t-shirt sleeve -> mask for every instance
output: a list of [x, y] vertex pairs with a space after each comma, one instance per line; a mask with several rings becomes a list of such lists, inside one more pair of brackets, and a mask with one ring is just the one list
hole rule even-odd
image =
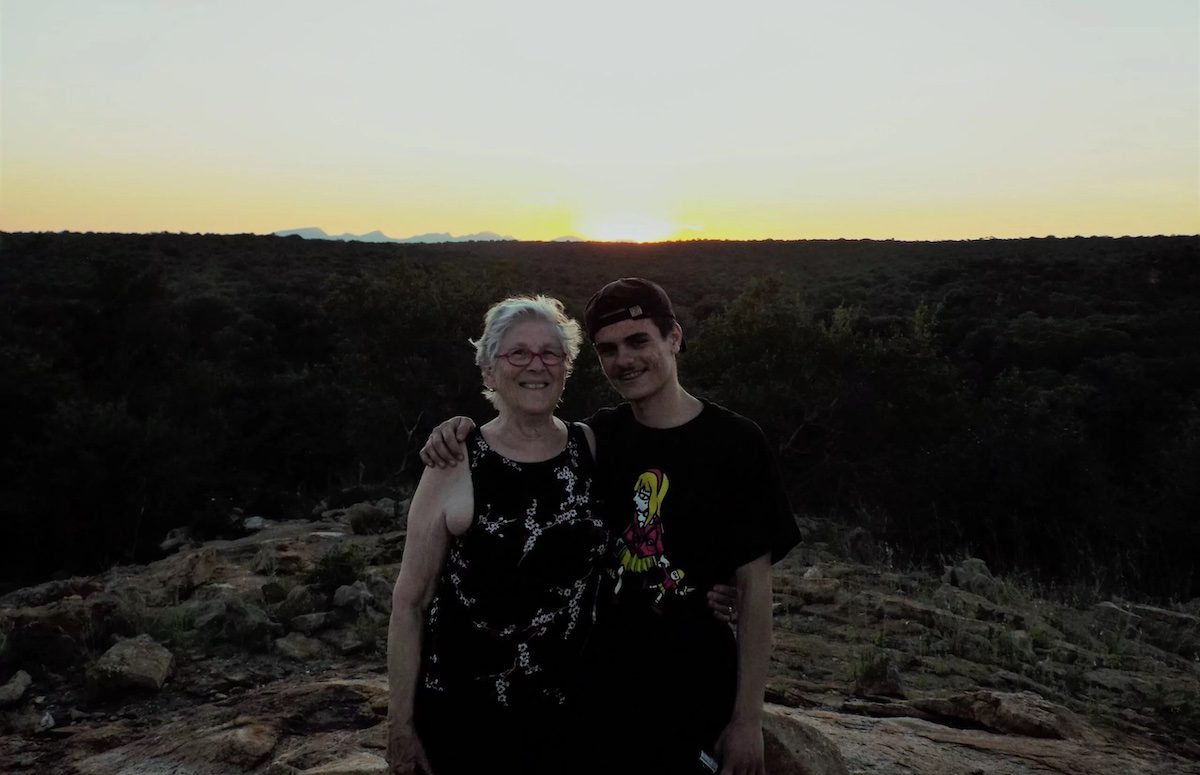
[[740, 429], [743, 436], [737, 470], [733, 479], [741, 496], [737, 500], [741, 502], [733, 533], [735, 565], [740, 566], [765, 554], [769, 554], [772, 563], [779, 561], [802, 539], [784, 487], [777, 457], [759, 427], [751, 421], [745, 420], [746, 428]]
[[612, 450], [618, 441], [615, 437], [620, 409], [615, 407], [606, 407], [598, 410], [590, 416], [581, 421], [591, 428], [595, 436], [597, 449], [596, 460], [600, 461], [606, 453], [612, 454]]

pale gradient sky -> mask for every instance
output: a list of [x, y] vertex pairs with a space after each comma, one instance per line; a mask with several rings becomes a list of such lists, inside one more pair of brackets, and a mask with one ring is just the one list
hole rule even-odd
[[381, 230], [392, 236], [490, 230], [528, 240], [574, 234], [591, 238], [943, 238], [1200, 233], [1200, 3], [1195, 0], [898, 0], [788, 1], [424, 2], [358, 0], [0, 0], [0, 230], [256, 232], [316, 225], [331, 233]]

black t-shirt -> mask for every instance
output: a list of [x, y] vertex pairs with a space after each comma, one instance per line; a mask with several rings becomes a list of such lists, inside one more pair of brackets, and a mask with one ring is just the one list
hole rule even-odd
[[664, 610], [691, 603], [697, 593], [727, 579], [740, 566], [768, 552], [773, 562], [783, 557], [801, 539], [782, 484], [777, 463], [760, 428], [753, 421], [706, 400], [700, 414], [684, 425], [663, 430], [638, 424], [628, 403], [599, 411], [586, 421], [597, 437], [598, 489], [609, 527], [617, 541], [619, 600], [633, 595], [649, 599], [649, 604]]
[[[706, 401], [699, 415], [682, 426], [662, 430], [638, 424], [629, 405], [601, 410], [587, 420], [597, 437], [597, 490], [613, 541], [606, 590], [610, 604], [601, 614], [588, 659], [593, 676], [590, 702], [607, 715], [608, 735], [634, 735], [621, 747], [642, 763], [673, 748], [711, 745], [730, 716], [736, 684], [736, 645], [732, 630], [708, 612], [705, 594], [715, 583], [728, 581], [738, 567], [768, 553], [777, 561], [799, 541], [799, 534], [783, 488], [774, 456], [757, 424], [718, 405]], [[634, 718], [650, 706], [662, 709], [652, 721]]]

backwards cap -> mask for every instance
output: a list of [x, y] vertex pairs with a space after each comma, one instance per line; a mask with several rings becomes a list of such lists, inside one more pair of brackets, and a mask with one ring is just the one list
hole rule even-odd
[[641, 278], [629, 277], [613, 281], [604, 286], [589, 299], [585, 312], [585, 325], [588, 336], [593, 340], [600, 329], [617, 322], [647, 318], [666, 318], [677, 320], [669, 297], [662, 287], [652, 281]]

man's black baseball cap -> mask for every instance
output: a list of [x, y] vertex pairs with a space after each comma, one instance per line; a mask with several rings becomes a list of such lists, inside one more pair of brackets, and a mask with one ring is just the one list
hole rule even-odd
[[596, 333], [604, 327], [621, 321], [648, 318], [667, 318], [677, 321], [670, 299], [664, 289], [656, 283], [642, 278], [628, 277], [613, 281], [605, 285], [590, 298], [585, 309], [585, 328], [590, 339], [594, 340]]

